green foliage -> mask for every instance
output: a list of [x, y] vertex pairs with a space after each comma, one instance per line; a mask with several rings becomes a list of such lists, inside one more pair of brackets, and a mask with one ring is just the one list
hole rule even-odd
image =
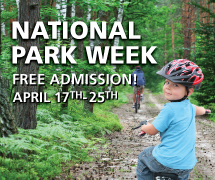
[[[200, 105], [204, 105], [205, 108], [211, 109], [212, 113], [215, 111], [215, 107], [214, 103], [215, 95], [214, 91], [215, 87], [215, 81], [214, 83], [215, 73], [215, 48], [214, 50], [215, 44], [214, 40], [215, 34], [214, 27], [215, 23], [208, 24], [204, 24], [199, 22], [195, 32], [198, 35], [196, 43], [196, 47], [195, 54], [191, 55], [196, 59], [196, 63], [199, 65], [202, 70], [204, 75], [204, 79], [200, 89], [193, 98], [197, 100], [199, 104]], [[215, 17], [215, 14], [209, 10], [199, 5], [196, 6], [201, 9], [201, 11], [210, 13], [210, 16]], [[215, 120], [215, 116], [211, 113], [210, 118], [210, 119]]]
[[[183, 37], [181, 32], [182, 26], [180, 22], [180, 16], [178, 16], [178, 8], [181, 5], [177, 2], [170, 8], [170, 1], [156, 1], [152, 0], [148, 1], [145, 0], [140, 2], [135, 0], [132, 0], [126, 9], [126, 6], [123, 12], [125, 17], [123, 23], [124, 27], [126, 27], [129, 21], [133, 21], [135, 25], [135, 34], [141, 35], [141, 40], [121, 40], [120, 43], [124, 46], [146, 46], [148, 50], [152, 46], [158, 46], [152, 55], [158, 64], [152, 65], [148, 60], [147, 64], [138, 63], [141, 66], [146, 78], [146, 86], [154, 92], [159, 92], [159, 82], [163, 79], [155, 73], [164, 66], [165, 62], [165, 45], [166, 47], [166, 58], [167, 62], [173, 60], [172, 40], [171, 33], [171, 27], [170, 25], [172, 21], [173, 23], [175, 34], [175, 46], [174, 53], [176, 54], [176, 58], [180, 58], [183, 53]], [[133, 71], [135, 66], [133, 65], [128, 67]], [[140, 55], [138, 58], [133, 58], [139, 60], [140, 63], [142, 60]], [[139, 51], [136, 53], [141, 54]], [[120, 65], [119, 69], [122, 67]], [[128, 34], [128, 31], [125, 32]]]
[[2, 36], [2, 45], [3, 43], [2, 49], [2, 53], [0, 57], [0, 68], [3, 75], [6, 79], [10, 80], [11, 83], [12, 81], [13, 73], [16, 73], [16, 66], [13, 66], [11, 63], [12, 59], [12, 55], [11, 46], [17, 45], [17, 41], [13, 40], [10, 38], [6, 36]]
[[1, 0], [1, 3], [4, 4], [4, 9], [1, 10], [1, 22], [5, 22], [11, 19], [13, 19], [17, 17], [18, 17], [18, 12], [16, 2], [16, 0], [11, 0], [5, 1]]
[[96, 149], [95, 143], [103, 143], [106, 141], [103, 137], [106, 133], [110, 133], [114, 131], [120, 131], [122, 127], [117, 116], [111, 112], [111, 108], [120, 106], [122, 103], [126, 103], [128, 100], [125, 94], [132, 89], [130, 86], [120, 86], [115, 88], [119, 93], [119, 100], [113, 101], [109, 100], [103, 104], [94, 104], [94, 114], [83, 112], [83, 101], [74, 100], [69, 102], [69, 107], [65, 114], [59, 113], [60, 103], [50, 104], [39, 104], [37, 112], [37, 129], [26, 130], [19, 128], [19, 134], [12, 135], [8, 138], [0, 138], [0, 177], [3, 179], [34, 179], [50, 179], [59, 175], [62, 171], [62, 163], [73, 163], [83, 161], [92, 161], [92, 157], [89, 157], [88, 152]]
[[4, 22], [10, 19], [16, 18], [18, 14], [17, 8], [12, 8], [10, 12], [5, 10], [2, 11], [1, 16], [2, 22]]

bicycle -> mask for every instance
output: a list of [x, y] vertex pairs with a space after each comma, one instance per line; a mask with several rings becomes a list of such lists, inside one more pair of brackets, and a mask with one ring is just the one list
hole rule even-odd
[[[178, 180], [178, 175], [173, 173], [156, 172], [155, 172], [154, 175], [154, 180]], [[139, 125], [136, 127], [132, 128], [132, 130], [140, 128], [142, 125], [147, 125], [147, 122], [155, 118], [156, 117], [143, 121], [141, 121]], [[144, 136], [146, 133], [142, 131], [137, 135], [140, 137]]]
[[[142, 101], [142, 97], [141, 99], [140, 94], [139, 88], [137, 91], [135, 105], [135, 112], [136, 114], [139, 108], [140, 110], [140, 101]], [[137, 88], [141, 87], [137, 85]]]

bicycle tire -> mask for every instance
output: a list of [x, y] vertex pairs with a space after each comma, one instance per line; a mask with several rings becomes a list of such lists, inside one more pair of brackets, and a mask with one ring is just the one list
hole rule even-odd
[[140, 109], [140, 95], [138, 95], [138, 109]]
[[137, 113], [138, 109], [138, 101], [139, 95], [136, 95], [135, 110], [135, 113]]

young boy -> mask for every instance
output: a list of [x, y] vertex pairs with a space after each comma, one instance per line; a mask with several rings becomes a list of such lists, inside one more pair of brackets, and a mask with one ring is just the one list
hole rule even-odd
[[139, 155], [137, 169], [137, 180], [154, 180], [154, 172], [162, 172], [178, 174], [180, 180], [188, 180], [189, 174], [191, 172], [197, 161], [195, 155], [195, 141], [196, 137], [195, 116], [198, 115], [202, 115], [210, 112], [210, 110], [206, 110], [202, 107], [192, 105], [187, 97], [193, 93], [194, 89], [198, 90], [204, 77], [200, 68], [194, 63], [188, 60], [183, 59], [175, 60], [170, 62], [159, 71], [156, 73], [166, 78], [163, 88], [163, 92], [166, 99], [171, 103], [167, 103], [153, 122], [152, 124], [143, 125], [140, 129], [150, 135], [154, 135], [160, 132], [161, 142], [158, 146], [152, 146], [145, 149]]

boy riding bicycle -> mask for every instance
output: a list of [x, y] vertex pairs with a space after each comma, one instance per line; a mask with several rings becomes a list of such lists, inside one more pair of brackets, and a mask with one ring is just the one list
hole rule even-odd
[[138, 180], [154, 180], [154, 172], [159, 172], [174, 173], [178, 175], [179, 180], [187, 180], [190, 172], [191, 172], [197, 161], [195, 155], [195, 141], [196, 137], [195, 116], [198, 115], [202, 115], [210, 112], [210, 110], [206, 110], [202, 107], [196, 106], [190, 103], [188, 97], [194, 92], [194, 88], [198, 90], [204, 77], [200, 68], [191, 61], [183, 59], [174, 60], [170, 62], [159, 71], [156, 73], [166, 78], [163, 88], [163, 92], [166, 99], [170, 101], [170, 103], [165, 104], [163, 108], [152, 124], [143, 125], [140, 129], [150, 135], [154, 135], [160, 132], [161, 142], [158, 146], [152, 146], [145, 149], [138, 155], [137, 176]]
[[[140, 91], [141, 99], [143, 99], [143, 93], [145, 84], [146, 86], [144, 74], [143, 71], [142, 71], [140, 66], [136, 66], [136, 70], [132, 73], [132, 78], [133, 94], [133, 106], [131, 107], [135, 108], [136, 96], [138, 90]], [[134, 74], [136, 74], [136, 81], [135, 83]]]

